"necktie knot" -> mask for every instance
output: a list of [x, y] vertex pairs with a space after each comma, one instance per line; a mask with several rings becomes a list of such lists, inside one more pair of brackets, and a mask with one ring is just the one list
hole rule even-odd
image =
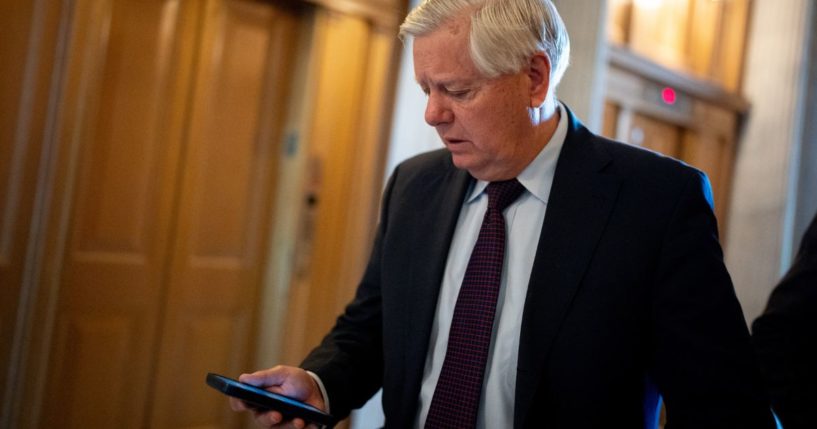
[[509, 180], [493, 182], [489, 183], [486, 189], [489, 198], [488, 207], [497, 210], [501, 212], [517, 199], [525, 189], [523, 185], [515, 178]]

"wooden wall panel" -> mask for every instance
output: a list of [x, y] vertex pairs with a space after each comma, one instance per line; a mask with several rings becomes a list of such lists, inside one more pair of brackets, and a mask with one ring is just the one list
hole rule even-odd
[[354, 16], [369, 21], [381, 26], [385, 26], [393, 29], [391, 33], [396, 34], [396, 28], [402, 21], [402, 19], [405, 15], [405, 9], [408, 3], [406, 0], [303, 0], [303, 1], [316, 4], [328, 11], [338, 12], [345, 15]]
[[[151, 423], [152, 428], [233, 427], [239, 424], [241, 416], [230, 411], [227, 402], [203, 383], [207, 371], [235, 375], [248, 370], [258, 293], [266, 247], [279, 153], [283, 107], [288, 96], [292, 51], [298, 20], [293, 12], [267, 3], [245, 0], [212, 0], [207, 2], [187, 141], [180, 198], [179, 219], [173, 256], [153, 400]], [[212, 336], [205, 333], [206, 327], [213, 327]], [[191, 385], [197, 393], [190, 396]]]
[[3, 33], [0, 40], [0, 145], [0, 428], [9, 421], [18, 391], [16, 383], [20, 380], [21, 348], [26, 339], [21, 333], [19, 321], [27, 315], [19, 304], [36, 285], [32, 275], [30, 252], [34, 238], [39, 232], [39, 215], [34, 208], [42, 199], [38, 192], [40, 159], [50, 143], [49, 92], [52, 88], [52, 69], [59, 61], [55, 53], [60, 29], [60, 17], [66, 7], [58, 2], [35, 1], [0, 0], [0, 23]]
[[687, 65], [686, 57], [688, 28], [690, 17], [690, 0], [646, 0], [635, 2], [631, 15], [629, 40], [630, 46], [634, 51], [671, 66], [685, 69]]
[[280, 362], [296, 365], [321, 340], [354, 293], [369, 255], [382, 188], [383, 165], [393, 93], [397, 41], [393, 36], [396, 28], [382, 28], [359, 17], [319, 10], [316, 14], [311, 49], [313, 62], [308, 74], [314, 83], [314, 98], [306, 102], [313, 107], [307, 112], [302, 134], [308, 146], [308, 169], [303, 198], [313, 202], [302, 210], [299, 241], [295, 253], [296, 266], [289, 293], [290, 308], [310, 311], [288, 311], [280, 355]]
[[715, 80], [723, 84], [726, 89], [733, 92], [739, 92], [742, 88], [742, 81], [746, 42], [748, 35], [748, 28], [751, 0], [734, 0], [723, 3], [722, 34], [719, 41], [720, 52], [716, 57], [716, 63], [713, 67]]
[[3, 0], [0, 4], [0, 24], [4, 30], [4, 35], [0, 40], [0, 74], [7, 78], [0, 80], [0, 143], [0, 186], [3, 191], [0, 200], [0, 267], [7, 268], [10, 264], [10, 244], [14, 238], [9, 226], [14, 223], [9, 218], [18, 208], [19, 201], [10, 200], [9, 196], [18, 192], [11, 186], [19, 186], [19, 182], [12, 177], [19, 169], [20, 160], [28, 142], [15, 138], [19, 130], [20, 114], [18, 110], [23, 101], [24, 86], [19, 84], [26, 79], [25, 68], [30, 36], [35, 15], [34, 4], [29, 2], [18, 2], [10, 0]]
[[366, 246], [370, 243], [351, 243], [348, 229], [349, 221], [349, 207], [353, 205], [348, 198], [351, 191], [354, 162], [360, 147], [361, 106], [366, 75], [371, 28], [364, 19], [323, 11], [317, 13], [314, 40], [315, 72], [318, 98], [314, 100], [314, 108], [308, 121], [310, 130], [309, 147], [311, 163], [314, 167], [311, 187], [316, 199], [317, 204], [306, 228], [312, 230], [313, 243], [308, 244], [309, 255], [305, 255], [307, 268], [303, 277], [295, 278], [292, 287], [293, 299], [311, 312], [289, 312], [286, 331], [294, 333], [285, 339], [283, 362], [297, 363], [318, 343], [332, 325], [336, 317], [349, 297], [337, 293], [343, 271], [344, 253], [352, 251], [355, 245]]
[[720, 40], [722, 36], [722, 27], [724, 2], [714, 2], [710, 0], [692, 0], [691, 17], [686, 37], [688, 37], [685, 55], [688, 59], [689, 70], [698, 76], [706, 78], [715, 75], [719, 67], [718, 58], [723, 52], [720, 46]]
[[[75, 416], [75, 427], [87, 427], [81, 422], [95, 414], [118, 427], [141, 427], [151, 375], [166, 260], [182, 128], [179, 119], [183, 116], [185, 83], [189, 80], [191, 54], [185, 48], [196, 34], [187, 4], [177, 0], [82, 0], [75, 3], [66, 53], [68, 59], [60, 119], [61, 171], [58, 195], [66, 196], [50, 227], [53, 259], [48, 266], [58, 294], [55, 317], [56, 334], [51, 341], [47, 370], [40, 368], [50, 386], [61, 387], [44, 391], [42, 407], [32, 407], [32, 421], [43, 427], [65, 426], [65, 415]], [[119, 360], [114, 356], [105, 357], [105, 350], [114, 345], [123, 350]], [[75, 400], [79, 392], [87, 392], [94, 400]], [[86, 374], [105, 374], [107, 381], [103, 382]], [[65, 239], [64, 251], [58, 246]]]
[[30, 78], [30, 73], [25, 73], [27, 52], [31, 48], [28, 37], [32, 34], [36, 12], [33, 3], [10, 0], [1, 0], [0, 5], [0, 26], [5, 34], [0, 39], [0, 75], [5, 76], [0, 81], [0, 390], [0, 405], [7, 402], [5, 397], [7, 376], [13, 342], [15, 321], [22, 280], [26, 239], [30, 224], [31, 205], [35, 188], [33, 181], [36, 155], [39, 151], [39, 143], [19, 136], [28, 131], [25, 116], [27, 109], [21, 109], [27, 97], [31, 97], [32, 87], [22, 84]]
[[62, 28], [60, 20], [68, 7], [63, 2], [0, 0], [0, 24], [3, 34], [0, 40], [0, 377], [0, 427], [12, 427], [17, 410], [14, 405], [20, 403], [20, 385], [25, 379], [21, 371], [27, 363], [21, 356], [28, 339], [22, 321], [29, 316], [21, 302], [26, 302], [37, 285], [35, 269], [41, 214], [34, 208], [42, 203], [40, 162], [44, 152], [48, 152], [52, 142], [51, 92], [53, 88], [53, 68], [57, 68], [61, 62], [57, 54], [57, 47]]
[[351, 179], [347, 197], [355, 204], [349, 204], [346, 230], [348, 235], [345, 241], [348, 245], [342, 253], [344, 258], [340, 265], [342, 270], [336, 281], [336, 307], [340, 311], [350, 301], [356, 290], [369, 257], [379, 211], [379, 205], [383, 182], [386, 147], [389, 138], [388, 127], [381, 125], [390, 122], [393, 102], [392, 85], [394, 74], [390, 71], [395, 61], [396, 47], [394, 33], [391, 29], [373, 28], [369, 34], [367, 59], [366, 82], [363, 91], [360, 109], [360, 125], [358, 142], [353, 142], [349, 149], [354, 155], [346, 170]]
[[609, 0], [607, 4], [608, 14], [608, 39], [613, 45], [631, 48], [635, 53], [682, 73], [689, 73], [699, 78], [715, 82], [730, 92], [738, 92], [740, 88], [749, 11], [751, 0], [714, 1], [710, 0]]

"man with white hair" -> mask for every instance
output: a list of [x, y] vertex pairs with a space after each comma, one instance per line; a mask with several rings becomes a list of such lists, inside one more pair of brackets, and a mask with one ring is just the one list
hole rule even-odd
[[[549, 428], [654, 427], [661, 395], [666, 403], [668, 428], [773, 428], [768, 402], [762, 391], [746, 325], [722, 259], [708, 180], [701, 172], [672, 159], [599, 137], [586, 130], [554, 94], [568, 63], [570, 40], [555, 7], [547, 0], [426, 0], [410, 13], [401, 27], [401, 38], [412, 38], [416, 80], [428, 97], [425, 120], [437, 130], [446, 147], [406, 161], [395, 169], [384, 193], [381, 217], [371, 258], [356, 295], [327, 336], [298, 368], [282, 366], [241, 376], [240, 380], [298, 398], [341, 417], [364, 404], [381, 386], [387, 428]], [[303, 420], [285, 421], [279, 412], [256, 413], [256, 422], [269, 427], [303, 427]]]

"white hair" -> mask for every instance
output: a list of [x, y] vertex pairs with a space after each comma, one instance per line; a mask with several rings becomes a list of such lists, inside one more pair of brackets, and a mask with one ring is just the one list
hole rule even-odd
[[410, 12], [400, 27], [400, 37], [403, 41], [408, 36], [418, 37], [437, 30], [442, 24], [468, 10], [471, 14], [470, 45], [471, 58], [479, 71], [487, 77], [491, 77], [519, 72], [526, 66], [535, 52], [543, 51], [551, 62], [550, 89], [555, 90], [569, 64], [570, 41], [565, 26], [555, 7], [550, 0], [424, 0], [421, 4]]

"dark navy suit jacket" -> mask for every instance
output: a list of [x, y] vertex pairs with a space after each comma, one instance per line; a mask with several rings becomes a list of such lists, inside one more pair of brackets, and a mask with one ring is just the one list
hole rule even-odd
[[[656, 407], [656, 390], [664, 396], [670, 428], [773, 428], [767, 399], [762, 389], [747, 327], [723, 261], [708, 181], [703, 173], [675, 160], [593, 135], [568, 112], [569, 130], [559, 159], [527, 293], [518, 354], [514, 421], [508, 428], [643, 428]], [[386, 428], [410, 428], [414, 421], [432, 322], [450, 243], [467, 190], [474, 179], [465, 171], [455, 168], [446, 149], [411, 158], [396, 168], [384, 193], [381, 217], [371, 257], [355, 297], [322, 343], [301, 365], [318, 374], [326, 386], [333, 414], [343, 417], [382, 387]]]

